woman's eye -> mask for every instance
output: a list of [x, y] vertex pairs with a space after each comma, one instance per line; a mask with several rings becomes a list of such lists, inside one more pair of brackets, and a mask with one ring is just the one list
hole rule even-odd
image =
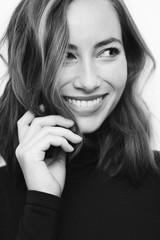
[[98, 56], [98, 58], [103, 58], [107, 59], [116, 57], [120, 52], [119, 49], [115, 48], [110, 48], [103, 50]]
[[72, 53], [71, 52], [67, 52], [65, 55], [65, 63], [76, 62], [77, 61], [77, 57]]

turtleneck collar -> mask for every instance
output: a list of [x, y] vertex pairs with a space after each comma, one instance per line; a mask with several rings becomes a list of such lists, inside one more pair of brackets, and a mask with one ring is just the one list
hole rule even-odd
[[68, 168], [77, 169], [86, 167], [90, 167], [92, 168], [97, 165], [99, 154], [99, 144], [97, 130], [96, 132], [89, 134], [85, 134], [84, 137], [83, 145], [79, 153], [69, 162], [67, 161], [68, 162], [67, 166]]

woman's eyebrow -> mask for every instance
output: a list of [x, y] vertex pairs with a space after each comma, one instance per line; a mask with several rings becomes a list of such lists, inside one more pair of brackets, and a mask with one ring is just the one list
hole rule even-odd
[[[117, 42], [121, 44], [122, 46], [122, 43], [119, 39], [115, 38], [108, 38], [110, 39], [106, 39], [102, 41], [97, 43], [98, 44], [95, 44], [94, 48], [97, 49], [95, 48], [99, 48], [109, 44], [113, 42]], [[78, 47], [76, 45], [72, 44], [68, 44], [68, 50], [76, 50], [74, 51], [78, 50]]]
[[116, 42], [120, 43], [122, 46], [122, 41], [116, 38], [108, 38], [110, 39], [106, 39], [102, 41], [97, 43], [94, 47], [95, 49], [98, 48], [102, 47], [111, 43]]
[[78, 50], [78, 47], [76, 45], [72, 44], [68, 44], [68, 50]]

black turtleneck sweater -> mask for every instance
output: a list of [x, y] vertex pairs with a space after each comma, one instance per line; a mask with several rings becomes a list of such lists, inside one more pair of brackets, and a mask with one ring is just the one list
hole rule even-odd
[[67, 171], [66, 182], [62, 197], [60, 198], [52, 195], [34, 191], [28, 191], [23, 183], [16, 183], [7, 171], [6, 167], [0, 168], [0, 239], [4, 240], [96, 240], [160, 240], [160, 177], [152, 172], [148, 172], [141, 183], [142, 184], [134, 185], [126, 178], [112, 178], [108, 179], [95, 168], [96, 163], [96, 159], [94, 151], [90, 152], [84, 148], [73, 166], [67, 165]]

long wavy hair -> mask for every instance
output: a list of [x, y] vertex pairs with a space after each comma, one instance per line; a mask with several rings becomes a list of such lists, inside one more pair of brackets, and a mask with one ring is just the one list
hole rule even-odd
[[[22, 0], [15, 10], [9, 23], [8, 28], [2, 42], [8, 41], [8, 74], [9, 78], [4, 92], [0, 100], [0, 153], [5, 160], [10, 171], [15, 174], [18, 164], [15, 154], [15, 150], [18, 144], [17, 122], [27, 110], [31, 110], [37, 117], [46, 115], [57, 114], [72, 119], [76, 122], [75, 118], [66, 105], [58, 90], [57, 85], [64, 62], [64, 56], [68, 45], [69, 33], [67, 23], [66, 12], [68, 5], [74, 0]], [[145, 106], [138, 92], [137, 87], [141, 80], [141, 74], [148, 60], [151, 65], [151, 72], [155, 67], [155, 61], [150, 51], [141, 36], [123, 1], [121, 0], [109, 0], [114, 7], [118, 15], [122, 30], [122, 34], [124, 47], [128, 65], [128, 77], [126, 86], [121, 98], [116, 107], [110, 115], [104, 122], [98, 131], [99, 141], [99, 157], [98, 166], [110, 176], [115, 176], [122, 171], [129, 176], [133, 180], [140, 179], [150, 166], [159, 172], [159, 169], [150, 146], [151, 130], [149, 119]], [[39, 105], [43, 103], [45, 109], [45, 113], [40, 112]], [[77, 134], [82, 135], [76, 123], [74, 130]], [[82, 145], [78, 145], [75, 151], [74, 156], [80, 149]]]

